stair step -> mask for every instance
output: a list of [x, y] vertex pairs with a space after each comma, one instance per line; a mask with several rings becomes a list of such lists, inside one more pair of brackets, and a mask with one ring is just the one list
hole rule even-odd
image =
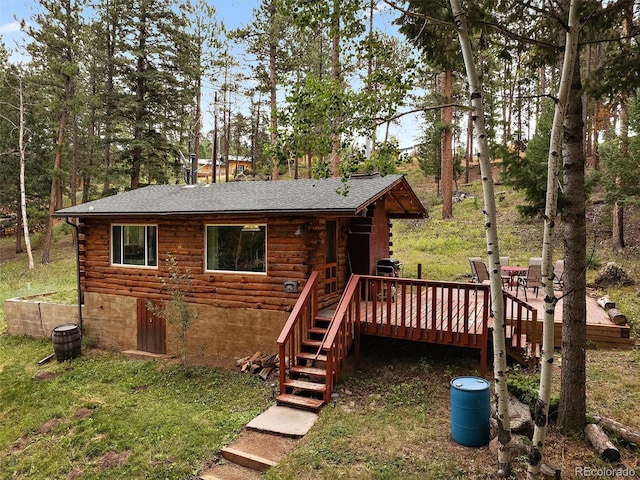
[[316, 349], [322, 346], [323, 342], [320, 340], [308, 339], [306, 339], [302, 341], [302, 345], [308, 347], [312, 347]]
[[301, 366], [292, 366], [289, 370], [290, 374], [294, 374], [305, 375], [313, 377], [326, 378], [326, 370], [318, 368]]
[[206, 473], [200, 472], [197, 478], [201, 480], [262, 480], [263, 476], [262, 473], [227, 461], [227, 462], [219, 464], [215, 464], [205, 470]]
[[229, 461], [247, 468], [263, 472], [272, 466], [276, 465], [278, 463], [271, 460], [230, 447], [226, 446], [221, 449], [222, 456]]
[[280, 394], [275, 398], [279, 405], [282, 404], [288, 405], [294, 407], [316, 411], [317, 411], [323, 406], [324, 402], [323, 400], [313, 398], [305, 397], [289, 394]]
[[327, 361], [327, 355], [323, 354], [318, 354], [311, 352], [299, 352], [296, 356], [298, 359], [325, 362]]
[[324, 336], [327, 331], [327, 329], [325, 328], [317, 327], [313, 327], [308, 330], [308, 331], [310, 334], [314, 334], [322, 336]]
[[326, 385], [323, 383], [312, 382], [301, 380], [293, 379], [289, 379], [284, 382], [284, 386], [297, 389], [304, 390], [316, 393], [323, 393], [326, 389]]

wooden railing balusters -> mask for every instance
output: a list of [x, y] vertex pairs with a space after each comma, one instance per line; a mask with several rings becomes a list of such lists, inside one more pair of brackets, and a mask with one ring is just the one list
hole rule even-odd
[[[480, 374], [486, 376], [488, 332], [491, 296], [488, 285], [453, 282], [438, 282], [416, 279], [352, 275], [347, 284], [315, 355], [315, 361], [322, 355], [326, 355], [324, 403], [328, 403], [349, 351], [355, 343], [356, 358], [359, 358], [360, 334], [370, 334], [476, 348], [480, 350], [481, 363]], [[287, 370], [298, 365], [296, 358], [303, 349], [303, 343], [309, 335], [318, 315], [318, 290], [325, 287], [315, 270], [307, 282], [278, 339], [278, 351], [280, 358], [280, 394], [285, 393], [284, 385], [287, 380]], [[521, 351], [524, 356], [527, 347], [531, 347], [535, 358], [537, 338], [537, 310], [505, 291], [505, 328], [509, 333], [508, 347], [513, 352]], [[537, 360], [529, 358], [531, 365]]]

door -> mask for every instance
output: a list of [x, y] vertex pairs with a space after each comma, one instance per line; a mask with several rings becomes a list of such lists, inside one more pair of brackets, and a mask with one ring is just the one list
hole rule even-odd
[[333, 294], [337, 294], [338, 286], [337, 249], [337, 226], [336, 221], [328, 221], [326, 223], [326, 229], [325, 242], [326, 246], [325, 255], [325, 294], [329, 295]]
[[165, 319], [157, 315], [154, 311], [149, 309], [146, 301], [142, 299], [137, 299], [137, 350], [160, 354], [166, 354], [166, 323]]

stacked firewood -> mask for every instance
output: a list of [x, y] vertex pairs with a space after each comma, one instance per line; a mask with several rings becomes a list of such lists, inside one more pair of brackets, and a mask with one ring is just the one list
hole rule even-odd
[[278, 368], [279, 358], [277, 354], [263, 354], [262, 352], [258, 351], [253, 354], [239, 359], [235, 362], [242, 372], [257, 374], [261, 379], [266, 381], [273, 373], [274, 375], [278, 373]]

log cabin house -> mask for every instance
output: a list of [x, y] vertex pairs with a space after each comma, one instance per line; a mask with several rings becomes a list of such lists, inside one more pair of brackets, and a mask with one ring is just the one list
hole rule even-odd
[[348, 192], [343, 195], [341, 179], [246, 182], [186, 185], [154, 185], [56, 211], [55, 217], [78, 219], [78, 263], [83, 332], [100, 347], [118, 350], [134, 350], [160, 354], [176, 354], [180, 347], [176, 328], [153, 314], [148, 302], [163, 302], [169, 298], [163, 283], [168, 274], [167, 259], [171, 256], [180, 269], [188, 270], [191, 280], [187, 300], [196, 315], [187, 334], [188, 355], [196, 362], [205, 364], [258, 351], [275, 352], [276, 341], [312, 271], [319, 271], [321, 287], [316, 301], [319, 308], [336, 304], [352, 273], [373, 275], [379, 260], [391, 256], [391, 220], [398, 218], [424, 218], [428, 213], [403, 175], [374, 175], [353, 176], [346, 185]]

